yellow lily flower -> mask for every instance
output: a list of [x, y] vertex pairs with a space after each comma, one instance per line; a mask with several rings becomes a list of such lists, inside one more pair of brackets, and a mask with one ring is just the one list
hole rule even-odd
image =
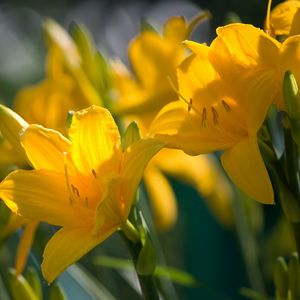
[[[114, 63], [115, 86], [119, 96], [114, 108], [116, 113], [120, 114], [128, 120], [138, 120], [141, 129], [145, 133], [157, 112], [167, 103], [174, 101], [177, 97], [176, 91], [177, 87], [176, 74], [176, 68], [182, 60], [186, 57], [187, 53], [182, 41], [187, 38], [194, 27], [201, 19], [208, 17], [207, 13], [197, 17], [188, 24], [183, 17], [171, 17], [164, 25], [163, 35], [161, 36], [156, 32], [147, 30], [142, 32], [138, 37], [134, 38], [129, 47], [129, 58], [134, 75], [130, 74], [126, 67], [119, 62]], [[222, 224], [228, 225], [232, 223], [230, 204], [231, 192], [229, 185], [218, 170], [214, 160], [205, 156], [197, 157], [190, 157], [180, 151], [169, 149], [164, 149], [153, 158], [146, 169], [143, 178], [153, 212], [156, 227], [161, 231], [170, 229], [177, 219], [177, 203], [175, 194], [165, 174], [194, 185], [198, 192], [206, 198], [209, 206]], [[173, 82], [174, 86], [169, 82]]]
[[30, 123], [40, 124], [44, 126], [58, 130], [65, 134], [67, 130], [66, 122], [69, 110], [78, 110], [93, 104], [101, 105], [101, 100], [94, 88], [82, 69], [82, 61], [76, 46], [71, 38], [60, 26], [53, 21], [48, 20], [45, 26], [47, 35], [49, 39], [49, 50], [47, 64], [47, 78], [35, 86], [26, 87], [17, 94], [14, 103], [14, 110]]
[[280, 3], [273, 8], [271, 12], [268, 20], [265, 21], [269, 23], [269, 30], [272, 35], [277, 36], [284, 36], [286, 37], [299, 34], [300, 32], [300, 0], [287, 0], [281, 3]]
[[118, 129], [111, 115], [106, 109], [95, 106], [91, 106], [74, 114], [69, 132], [70, 140], [62, 136], [59, 132], [36, 125], [30, 125], [22, 135], [21, 140], [28, 157], [35, 169], [31, 171], [18, 170], [10, 174], [0, 185], [0, 196], [13, 212], [28, 218], [63, 227], [51, 238], [45, 249], [42, 267], [42, 272], [47, 281], [51, 282], [67, 267], [104, 240], [120, 227], [127, 219], [135, 193], [145, 167], [150, 158], [165, 145], [153, 139], [139, 141], [122, 151]]
[[[291, 71], [294, 75], [298, 83], [300, 83], [300, 57], [298, 53], [300, 42], [300, 35], [290, 36], [281, 43], [269, 36], [261, 30], [251, 25], [237, 23], [218, 28], [217, 31], [218, 36], [212, 43], [210, 47], [212, 52], [216, 54], [217, 59], [214, 63], [214, 56], [211, 55], [210, 60], [216, 69], [222, 71], [223, 66], [230, 60], [235, 63], [231, 65], [235, 74], [242, 74], [251, 70], [258, 73], [273, 74], [266, 84], [273, 87], [273, 100], [280, 110], [286, 110], [285, 105], [283, 100], [282, 87], [284, 75], [286, 71]], [[198, 47], [197, 43], [189, 43], [190, 47], [196, 52]], [[232, 73], [231, 70], [227, 71]]]
[[[218, 36], [210, 47], [192, 42], [185, 42], [194, 53], [185, 60], [178, 69], [179, 95], [184, 100], [171, 103], [163, 108], [154, 121], [150, 133], [168, 143], [168, 147], [182, 149], [187, 153], [194, 155], [221, 150], [225, 151], [221, 157], [222, 165], [229, 176], [236, 185], [250, 196], [263, 203], [273, 203], [273, 192], [270, 180], [259, 151], [256, 134], [263, 122], [268, 108], [275, 96], [277, 79], [277, 70], [268, 66], [274, 64], [272, 60], [278, 49], [271, 38], [259, 30], [249, 25], [236, 24], [218, 29]], [[261, 48], [261, 53], [256, 50]]]

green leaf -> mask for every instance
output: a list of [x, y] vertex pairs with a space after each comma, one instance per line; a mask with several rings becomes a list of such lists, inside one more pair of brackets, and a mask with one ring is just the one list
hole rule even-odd
[[248, 299], [255, 300], [270, 300], [272, 299], [256, 291], [252, 290], [248, 288], [241, 288], [240, 290], [240, 294]]
[[[160, 278], [166, 278], [178, 284], [188, 287], [194, 287], [200, 284], [199, 283], [198, 280], [190, 274], [184, 271], [180, 270], [176, 268], [166, 267], [157, 264], [154, 272], [154, 276]], [[93, 263], [96, 265], [101, 266], [112, 268], [119, 270], [126, 270], [131, 271], [134, 269], [133, 265], [130, 260], [117, 258], [106, 256], [98, 256], [93, 259]]]
[[81, 266], [74, 264], [68, 268], [66, 272], [74, 279], [79, 286], [81, 286], [84, 291], [89, 295], [90, 295], [92, 299], [99, 300], [116, 300], [114, 296], [97, 280], [86, 270]]

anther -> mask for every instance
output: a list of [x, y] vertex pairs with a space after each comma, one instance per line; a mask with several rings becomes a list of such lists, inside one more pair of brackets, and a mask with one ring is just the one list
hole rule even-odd
[[96, 177], [97, 179], [97, 175], [95, 170], [93, 169], [92, 168], [92, 173], [95, 179]]
[[192, 108], [192, 98], [190, 98], [190, 100], [188, 104], [188, 112], [190, 112]]
[[79, 190], [72, 184], [71, 183], [71, 187], [74, 194], [77, 194], [75, 195], [79, 198], [80, 197]]
[[222, 99], [222, 104], [224, 108], [227, 112], [231, 111], [231, 108], [228, 103], [223, 100]]
[[211, 107], [212, 114], [213, 118], [213, 122], [215, 126], [216, 125], [219, 123], [218, 120], [218, 115], [217, 110], [213, 107]]
[[88, 197], [85, 197], [85, 204], [88, 209], [89, 204], [88, 201]]
[[201, 116], [202, 114], [201, 125], [203, 127], [207, 126], [206, 125], [207, 116], [207, 112], [206, 107], [204, 107]]

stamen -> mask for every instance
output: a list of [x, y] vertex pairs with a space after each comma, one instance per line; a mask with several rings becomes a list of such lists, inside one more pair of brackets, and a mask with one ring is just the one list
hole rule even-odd
[[95, 170], [93, 169], [92, 168], [92, 173], [95, 179], [97, 178], [97, 174]]
[[218, 118], [218, 114], [217, 110], [213, 107], [211, 107], [211, 109], [213, 117], [213, 121], [214, 125], [217, 125], [219, 123]]
[[75, 195], [79, 198], [80, 197], [79, 190], [72, 184], [71, 183], [71, 187], [74, 194], [77, 194]]
[[189, 113], [192, 108], [196, 113], [198, 113], [200, 116], [201, 114], [192, 104], [192, 99], [189, 100], [191, 101], [189, 101], [180, 94], [178, 89], [177, 89], [175, 85], [172, 81], [170, 77], [168, 76], [167, 78], [169, 82], [171, 87], [176, 94], [178, 95], [179, 99], [183, 100], [188, 106], [188, 111]]
[[206, 126], [207, 114], [207, 112], [206, 107], [204, 107], [201, 115], [202, 117], [201, 122], [201, 126], [204, 127]]
[[189, 113], [192, 108], [192, 98], [190, 98], [190, 101], [188, 105], [188, 111]]
[[224, 101], [226, 100], [222, 100], [222, 104], [225, 110], [228, 112], [232, 110], [230, 106], [227, 102]]
[[89, 204], [88, 199], [88, 197], [85, 197], [85, 204], [88, 209]]
[[72, 192], [70, 187], [70, 183], [68, 174], [67, 165], [67, 154], [66, 152], [62, 153], [64, 154], [64, 170], [66, 182], [69, 194], [69, 200], [71, 205], [73, 204], [73, 200], [74, 200], [72, 196]]

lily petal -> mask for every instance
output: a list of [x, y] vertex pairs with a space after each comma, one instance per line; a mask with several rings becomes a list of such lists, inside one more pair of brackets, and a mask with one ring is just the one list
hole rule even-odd
[[119, 164], [121, 155], [121, 143], [118, 128], [108, 110], [97, 106], [91, 106], [89, 108], [76, 112], [73, 118], [69, 133], [72, 144], [72, 155], [75, 166], [84, 174], [92, 174], [93, 171], [102, 173], [109, 172], [117, 172], [119, 168]]
[[270, 179], [260, 153], [257, 142], [256, 136], [252, 136], [245, 139], [230, 149], [226, 150], [221, 157], [222, 164], [225, 170], [234, 183], [242, 190], [255, 200], [265, 204], [274, 204], [274, 195]]
[[167, 147], [172, 148], [181, 149], [185, 152], [191, 155], [197, 155], [203, 153], [207, 153], [227, 148], [233, 145], [234, 140], [226, 138], [226, 136], [221, 136], [217, 126], [213, 126], [209, 128], [201, 126], [201, 119], [199, 116], [195, 116], [190, 112], [188, 112], [187, 105], [183, 105], [182, 101], [176, 101], [165, 106], [159, 113], [154, 120], [151, 125], [149, 134], [154, 137], [165, 142]]
[[164, 147], [164, 143], [155, 139], [141, 139], [131, 146], [126, 149], [123, 160], [122, 164], [121, 175], [123, 194], [125, 206], [124, 212], [124, 216], [127, 218], [130, 210], [134, 195], [136, 191], [142, 177], [144, 170], [147, 165], [149, 161], [158, 151]]
[[18, 245], [15, 264], [16, 272], [17, 275], [21, 274], [23, 271], [27, 261], [28, 255], [30, 251], [34, 237], [39, 222], [35, 221], [30, 221], [29, 223], [25, 225], [24, 231], [22, 235], [21, 239]]
[[[21, 142], [26, 151], [28, 157], [32, 164], [35, 169], [45, 169], [59, 172], [63, 173], [65, 166], [65, 159], [66, 161], [65, 153], [68, 153], [70, 150], [70, 141], [65, 138], [58, 132], [54, 130], [48, 129], [38, 125], [30, 125], [24, 132], [21, 136]], [[74, 170], [72, 173], [68, 170], [70, 175], [74, 173]]]
[[93, 221], [89, 217], [87, 209], [80, 206], [75, 203], [71, 204], [69, 192], [64, 174], [51, 171], [41, 170], [25, 171], [19, 170], [9, 174], [0, 184], [0, 198], [2, 198], [8, 207], [15, 213], [29, 219], [43, 221], [53, 225], [74, 227], [81, 226], [86, 226]]
[[49, 283], [53, 282], [59, 274], [65, 270], [66, 268], [79, 259], [97, 245], [107, 238], [116, 229], [103, 228], [102, 232], [99, 232], [97, 236], [92, 234], [92, 228], [88, 227], [83, 227], [79, 228], [63, 228], [58, 231], [50, 240], [47, 244], [45, 250], [44, 250], [42, 266], [41, 266], [43, 275]]
[[[228, 52], [232, 57], [234, 62], [238, 62], [243, 67], [255, 66], [258, 64], [276, 67], [276, 59], [280, 45], [281, 44], [268, 35], [262, 30], [251, 25], [235, 23], [220, 27], [217, 30], [218, 37], [211, 43], [211, 47], [217, 54], [222, 55], [228, 62]], [[228, 50], [224, 52], [225, 48]], [[224, 49], [221, 52], [220, 49]]]

